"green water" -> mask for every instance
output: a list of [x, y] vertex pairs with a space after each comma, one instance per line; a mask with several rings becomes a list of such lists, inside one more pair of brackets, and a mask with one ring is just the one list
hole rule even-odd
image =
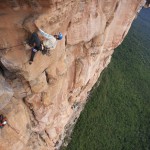
[[74, 131], [72, 135], [72, 139], [66, 150], [150, 150], [150, 10], [142, 10], [139, 16], [134, 22], [132, 27], [128, 35], [122, 44], [122, 45], [118, 47], [113, 55], [112, 60], [107, 69], [104, 70], [100, 79], [100, 84], [97, 88], [92, 91], [92, 95], [80, 117], [75, 127]]

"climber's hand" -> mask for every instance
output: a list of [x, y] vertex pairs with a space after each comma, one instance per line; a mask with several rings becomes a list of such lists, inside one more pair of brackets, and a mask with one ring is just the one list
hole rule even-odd
[[33, 52], [37, 52], [37, 50], [33, 48], [32, 49]]

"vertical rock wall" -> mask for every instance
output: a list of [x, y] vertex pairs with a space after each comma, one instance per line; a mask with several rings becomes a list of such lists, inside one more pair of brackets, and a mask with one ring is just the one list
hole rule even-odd
[[[144, 3], [143, 0], [70, 0], [20, 0], [8, 0], [4, 2], [0, 1], [0, 58], [3, 75], [1, 82], [3, 88], [0, 87], [0, 112], [7, 116], [9, 125], [5, 126], [1, 131], [0, 140], [0, 149], [3, 150], [32, 150], [51, 150], [59, 148], [63, 139], [66, 134], [66, 130], [78, 117], [85, 103], [91, 89], [96, 82], [102, 71], [109, 63], [115, 48], [122, 42], [139, 10]], [[48, 33], [54, 34], [60, 31], [64, 34], [63, 40], [58, 42], [56, 49], [51, 51], [50, 56], [44, 55], [39, 51], [36, 54], [34, 61], [30, 66], [28, 62], [32, 50], [23, 44], [31, 33], [36, 31], [35, 24]]]

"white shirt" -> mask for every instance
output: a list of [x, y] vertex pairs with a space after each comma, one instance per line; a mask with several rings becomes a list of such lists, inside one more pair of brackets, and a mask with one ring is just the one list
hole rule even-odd
[[39, 29], [40, 32], [42, 36], [43, 36], [48, 40], [44, 40], [43, 43], [44, 46], [51, 49], [55, 49], [57, 44], [57, 41], [55, 37], [51, 35], [44, 32], [43, 30]]

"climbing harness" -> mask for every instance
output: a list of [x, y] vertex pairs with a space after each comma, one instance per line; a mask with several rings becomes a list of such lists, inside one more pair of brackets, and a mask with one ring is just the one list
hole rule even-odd
[[41, 50], [42, 54], [44, 55], [47, 54], [45, 55], [50, 56], [50, 48], [48, 48], [44, 46], [43, 45], [43, 50]]

